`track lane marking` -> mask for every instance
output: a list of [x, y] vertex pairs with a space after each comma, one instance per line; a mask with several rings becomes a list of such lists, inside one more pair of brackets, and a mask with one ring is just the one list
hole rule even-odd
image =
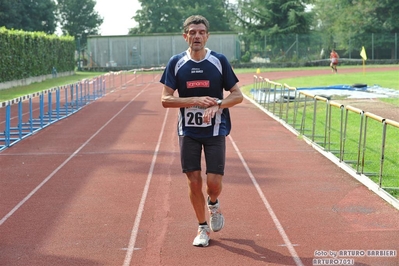
[[135, 250], [135, 244], [137, 237], [139, 227], [144, 209], [144, 207], [146, 200], [151, 180], [152, 180], [154, 168], [160, 148], [161, 142], [165, 129], [169, 112], [169, 109], [166, 109], [165, 117], [163, 122], [158, 140], [153, 156], [150, 168], [148, 173], [146, 183], [142, 195], [132, 231], [123, 266], [129, 266], [131, 262], [134, 250]]
[[266, 197], [260, 187], [241, 153], [236, 144], [231, 136], [229, 134], [229, 138], [244, 167], [246, 170], [259, 195], [263, 202], [276, 227], [281, 237], [283, 238], [284, 242], [297, 266], [304, 266], [304, 265], [296, 252], [294, 246], [289, 239], [283, 227], [278, 219]]

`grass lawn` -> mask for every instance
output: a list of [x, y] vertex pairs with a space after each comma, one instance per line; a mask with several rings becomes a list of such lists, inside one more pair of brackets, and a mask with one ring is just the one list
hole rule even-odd
[[64, 85], [71, 84], [75, 83], [81, 80], [98, 76], [104, 74], [99, 72], [75, 72], [75, 74], [70, 76], [53, 78], [40, 82], [33, 83], [29, 85], [24, 86], [20, 86], [7, 89], [0, 90], [0, 102], [1, 102], [22, 96], [27, 95], [49, 89]]
[[[392, 89], [399, 90], [399, 71], [370, 72], [366, 70], [363, 74], [363, 72], [353, 73], [345, 73], [334, 75], [329, 74], [306, 77], [302, 77], [274, 80], [273, 81], [283, 84], [287, 84], [293, 87], [314, 87], [336, 85], [350, 85], [358, 83], [366, 84], [370, 86], [374, 85], [378, 85], [382, 87]], [[399, 98], [380, 98], [380, 100], [386, 102], [399, 106]], [[252, 84], [243, 87], [242, 89], [245, 94], [250, 95], [250, 91], [253, 86]], [[277, 71], [276, 69], [266, 70], [269, 71]], [[252, 73], [257, 70], [252, 69]], [[320, 68], [310, 68], [313, 69], [322, 69]], [[239, 69], [235, 72], [240, 73]], [[246, 71], [248, 70], [240, 70], [242, 71]]]
[[[347, 118], [341, 116], [341, 109], [333, 107], [331, 115], [331, 128], [327, 122], [327, 115], [326, 102], [320, 101], [315, 107], [313, 98], [308, 98], [305, 109], [304, 97], [295, 107], [294, 102], [285, 103], [281, 106], [289, 110], [287, 122], [303, 135], [315, 141], [325, 149], [332, 152], [335, 156], [340, 156], [340, 150], [343, 146], [344, 155], [343, 160], [354, 169], [363, 173], [375, 182], [380, 183], [379, 174], [382, 169], [383, 172], [381, 185], [395, 197], [399, 198], [399, 178], [397, 169], [399, 168], [398, 154], [399, 144], [399, 128], [392, 126], [388, 126], [386, 134], [386, 142], [384, 147], [382, 146], [383, 132], [383, 123], [368, 118], [367, 129], [365, 127], [365, 121], [361, 122], [362, 117], [358, 113], [350, 112]], [[353, 73], [333, 75], [322, 75], [310, 77], [301, 77], [292, 79], [272, 80], [276, 82], [283, 84], [285, 83], [293, 87], [314, 87], [344, 84], [345, 85], [358, 84], [360, 79], [365, 84], [372, 85], [377, 84], [383, 87], [399, 90], [399, 84], [398, 71], [387, 71], [383, 72]], [[381, 98], [380, 100], [399, 106], [399, 98]], [[257, 87], [254, 83], [242, 88], [245, 94], [250, 95], [250, 89]], [[343, 124], [346, 130], [341, 132]], [[383, 168], [381, 163], [384, 159]], [[344, 135], [340, 134], [345, 131]], [[295, 121], [292, 120], [296, 117]]]
[[345, 73], [334, 75], [324, 75], [305, 77], [299, 77], [291, 79], [287, 79], [277, 80], [276, 82], [288, 84], [295, 87], [309, 87], [320, 86], [337, 85], [341, 84], [350, 85], [354, 84], [359, 83], [367, 84], [368, 86], [377, 85], [382, 87], [394, 89], [399, 90], [399, 71], [386, 71], [382, 72], [377, 72], [355, 73]]

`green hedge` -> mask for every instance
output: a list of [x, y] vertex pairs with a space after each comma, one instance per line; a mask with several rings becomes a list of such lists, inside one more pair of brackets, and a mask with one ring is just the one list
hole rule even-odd
[[54, 66], [58, 72], [74, 71], [75, 66], [74, 52], [76, 48], [74, 38], [69, 36], [64, 36], [60, 37], [55, 35], [48, 35], [42, 32], [26, 32], [18, 30], [9, 30], [2, 26], [0, 29], [0, 83], [3, 82], [50, 74]]

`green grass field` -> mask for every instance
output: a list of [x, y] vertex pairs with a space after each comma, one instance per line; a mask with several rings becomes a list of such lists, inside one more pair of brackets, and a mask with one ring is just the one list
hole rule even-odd
[[[366, 84], [370, 86], [377, 85], [384, 88], [388, 88], [392, 89], [399, 90], [399, 71], [386, 71], [382, 72], [375, 72], [355, 73], [332, 75], [326, 75], [310, 77], [300, 77], [293, 79], [287, 79], [277, 80], [276, 82], [284, 84], [284, 83], [294, 87], [309, 87], [324, 86], [344, 84], [345, 85], [350, 85], [358, 83]], [[386, 102], [399, 106], [399, 98], [382, 98], [379, 100]]]
[[[315, 87], [322, 86], [339, 85], [341, 84], [346, 85], [350, 85], [358, 83], [361, 83], [369, 85], [378, 85], [382, 87], [392, 89], [399, 90], [399, 71], [369, 72], [366, 67], [365, 72], [332, 75], [330, 74], [306, 77], [301, 77], [276, 80], [272, 80], [282, 84], [286, 84], [293, 87]], [[386, 102], [399, 106], [399, 98], [382, 98], [379, 100]], [[253, 86], [251, 83], [251, 85], [245, 86], [242, 89], [245, 94], [250, 95], [250, 91]], [[277, 71], [277, 69], [268, 69], [267, 72], [273, 71]], [[313, 69], [322, 69], [320, 68], [310, 68]], [[252, 69], [254, 74], [256, 70]], [[239, 70], [236, 71], [240, 74]], [[247, 71], [246, 69], [241, 71]]]
[[399, 71], [385, 71], [383, 72], [375, 72], [339, 74], [335, 75], [326, 75], [306, 77], [300, 77], [292, 79], [286, 79], [278, 80], [275, 82], [291, 84], [295, 87], [327, 86], [330, 85], [344, 84], [349, 85], [358, 83], [362, 83], [366, 84], [370, 86], [374, 85], [378, 85], [382, 87], [395, 89], [399, 91]]
[[[379, 175], [382, 170], [381, 186], [395, 197], [399, 198], [399, 175], [397, 170], [399, 166], [399, 128], [392, 126], [388, 126], [386, 132], [386, 141], [384, 146], [382, 145], [384, 125], [380, 122], [369, 118], [365, 118], [354, 112], [348, 112], [348, 116], [339, 108], [331, 107], [331, 115], [328, 115], [327, 103], [318, 100], [316, 106], [313, 98], [308, 98], [305, 105], [304, 96], [298, 102], [296, 106], [294, 102], [275, 104], [281, 107], [275, 109], [278, 116], [282, 118], [302, 135], [312, 139], [316, 143], [339, 158], [343, 153], [343, 161], [349, 165], [358, 172], [362, 173], [378, 184], [380, 183]], [[315, 76], [311, 77], [303, 77], [292, 79], [272, 80], [281, 84], [285, 83], [292, 87], [313, 87], [343, 84], [349, 85], [361, 82], [367, 84], [377, 84], [383, 87], [399, 90], [399, 84], [398, 71], [385, 71], [383, 72], [373, 72]], [[399, 106], [399, 98], [381, 98], [380, 100]], [[243, 88], [244, 94], [251, 95], [249, 90], [258, 86], [251, 84]], [[329, 116], [331, 120], [331, 128], [328, 121]]]

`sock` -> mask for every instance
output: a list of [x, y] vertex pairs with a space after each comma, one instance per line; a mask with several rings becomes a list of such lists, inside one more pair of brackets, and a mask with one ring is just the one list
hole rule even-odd
[[218, 200], [215, 201], [217, 202], [213, 202], [209, 200], [208, 203], [210, 205], [214, 205], [218, 203]]
[[202, 223], [199, 223], [200, 226], [207, 225], [207, 222], [206, 221]]

